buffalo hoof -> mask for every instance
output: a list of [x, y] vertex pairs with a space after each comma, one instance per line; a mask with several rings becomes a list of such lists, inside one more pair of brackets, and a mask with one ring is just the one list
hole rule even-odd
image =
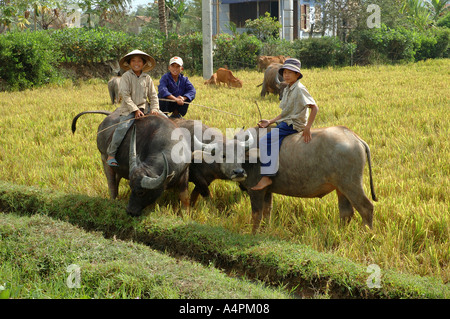
[[131, 211], [127, 210], [127, 214], [133, 217], [139, 217], [141, 214], [141, 212], [139, 212]]

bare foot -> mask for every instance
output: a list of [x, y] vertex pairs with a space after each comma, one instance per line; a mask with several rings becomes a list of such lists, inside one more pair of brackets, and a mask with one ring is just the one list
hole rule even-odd
[[263, 176], [259, 182], [255, 186], [250, 189], [253, 190], [261, 190], [268, 186], [272, 184], [272, 182], [271, 178], [267, 176]]

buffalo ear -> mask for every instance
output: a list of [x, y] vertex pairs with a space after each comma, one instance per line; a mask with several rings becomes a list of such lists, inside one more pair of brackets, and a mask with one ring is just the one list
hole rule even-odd
[[258, 163], [256, 162], [260, 159], [260, 155], [259, 148], [251, 148], [245, 153], [246, 157], [246, 161], [247, 160], [251, 163]]
[[194, 150], [196, 151], [192, 152], [192, 157], [190, 158], [196, 162], [201, 161], [203, 160], [203, 156], [207, 154], [207, 155], [211, 155], [212, 154], [204, 151], [198, 150]]

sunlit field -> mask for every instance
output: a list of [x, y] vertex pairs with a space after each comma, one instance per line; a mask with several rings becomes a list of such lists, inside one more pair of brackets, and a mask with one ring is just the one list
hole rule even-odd
[[[313, 126], [318, 127], [341, 125], [349, 127], [366, 141], [371, 149], [375, 190], [379, 200], [374, 203], [374, 227], [372, 232], [364, 227], [357, 212], [350, 225], [342, 225], [339, 220], [337, 197], [334, 192], [321, 199], [304, 199], [275, 195], [271, 221], [261, 229], [262, 233], [290, 241], [307, 244], [319, 251], [330, 252], [364, 264], [377, 264], [383, 269], [396, 269], [401, 272], [441, 278], [444, 283], [450, 280], [449, 212], [450, 134], [450, 60], [446, 59], [395, 66], [350, 67], [335, 69], [303, 69], [303, 81], [320, 108]], [[68, 81], [63, 85], [11, 93], [0, 92], [0, 179], [8, 182], [39, 187], [69, 193], [108, 198], [108, 190], [96, 144], [96, 131], [104, 115], [86, 115], [78, 120], [76, 134], [71, 133], [71, 123], [74, 115], [87, 110], [114, 110], [118, 105], [111, 105], [106, 80], [93, 80], [76, 84]], [[263, 74], [255, 71], [235, 71], [234, 74], [244, 82], [242, 89], [206, 86], [201, 76], [190, 77], [197, 90], [197, 95], [185, 118], [198, 120], [225, 133], [227, 128], [254, 127], [259, 119], [258, 104], [263, 118], [272, 118], [280, 113], [278, 97], [273, 95], [261, 98], [260, 93]], [[153, 206], [146, 209], [145, 214], [174, 214], [201, 223], [220, 226], [239, 233], [251, 233], [251, 214], [249, 197], [233, 182], [217, 180], [210, 187], [213, 198], [208, 201], [202, 198], [191, 211], [182, 211], [175, 193], [167, 192]], [[127, 201], [130, 189], [126, 181], [121, 182], [119, 200]], [[364, 176], [366, 194], [370, 194], [367, 167]], [[230, 112], [237, 115], [220, 112], [214, 109]]]

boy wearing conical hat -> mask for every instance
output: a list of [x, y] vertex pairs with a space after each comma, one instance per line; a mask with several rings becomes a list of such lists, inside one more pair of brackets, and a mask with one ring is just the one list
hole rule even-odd
[[119, 95], [123, 97], [119, 109], [120, 119], [120, 123], [115, 130], [110, 144], [107, 151], [108, 155], [107, 164], [112, 167], [116, 167], [120, 165], [115, 158], [115, 154], [125, 135], [136, 119], [141, 119], [146, 112], [154, 115], [159, 114], [165, 115], [159, 109], [157, 93], [150, 75], [146, 73], [154, 68], [156, 64], [155, 59], [144, 52], [139, 50], [134, 50], [120, 59], [119, 64], [122, 69], [127, 71], [122, 75], [119, 87]]

